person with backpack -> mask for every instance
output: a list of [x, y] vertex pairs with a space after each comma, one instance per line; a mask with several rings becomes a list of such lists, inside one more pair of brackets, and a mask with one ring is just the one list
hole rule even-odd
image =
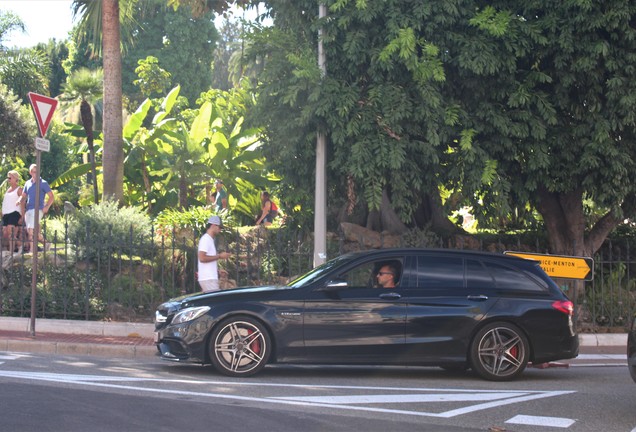
[[270, 226], [275, 218], [278, 214], [278, 208], [275, 203], [271, 201], [269, 193], [265, 191], [261, 192], [262, 211], [261, 215], [257, 219], [255, 224], [258, 225]]

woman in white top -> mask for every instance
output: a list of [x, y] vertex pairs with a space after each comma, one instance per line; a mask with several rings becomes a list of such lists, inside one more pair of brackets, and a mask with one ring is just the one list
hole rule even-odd
[[22, 194], [22, 189], [19, 185], [21, 178], [19, 172], [12, 170], [7, 173], [7, 179], [9, 186], [4, 195], [2, 206], [2, 212], [3, 238], [9, 239], [9, 251], [15, 252], [15, 242], [19, 236], [19, 227], [21, 219], [20, 207], [18, 203], [19, 199]]

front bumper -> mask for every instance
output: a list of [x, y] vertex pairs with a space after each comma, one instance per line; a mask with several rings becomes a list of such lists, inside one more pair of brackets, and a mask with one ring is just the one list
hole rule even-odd
[[207, 348], [207, 342], [211, 327], [211, 321], [205, 316], [190, 322], [174, 325], [169, 325], [155, 332], [155, 343], [160, 353], [161, 359], [179, 362], [192, 362], [204, 364], [208, 363]]

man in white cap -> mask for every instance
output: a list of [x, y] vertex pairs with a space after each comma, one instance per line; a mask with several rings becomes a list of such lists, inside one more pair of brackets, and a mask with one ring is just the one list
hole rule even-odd
[[206, 231], [200, 239], [198, 249], [198, 281], [203, 292], [219, 291], [219, 282], [217, 261], [220, 259], [227, 259], [231, 255], [227, 252], [217, 253], [214, 240], [216, 235], [221, 232], [222, 224], [220, 216], [211, 216], [207, 222]]

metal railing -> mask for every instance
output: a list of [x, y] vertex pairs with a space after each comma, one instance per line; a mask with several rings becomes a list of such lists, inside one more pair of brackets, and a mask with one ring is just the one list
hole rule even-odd
[[[110, 237], [94, 239], [88, 229], [82, 245], [66, 237], [50, 239], [53, 248], [39, 252], [37, 282], [36, 314], [39, 318], [132, 321], [141, 322], [150, 321], [156, 306], [167, 299], [199, 291], [196, 274], [196, 252], [200, 234], [190, 230], [159, 235], [153, 229], [147, 238], [135, 238], [131, 229], [128, 241], [116, 241]], [[221, 287], [283, 284], [311, 269], [313, 260], [313, 245], [310, 235], [296, 231], [255, 229], [246, 234], [225, 230], [217, 239], [217, 249], [231, 252], [232, 258], [222, 264]], [[619, 243], [608, 241], [594, 258], [595, 280], [579, 284], [585, 288], [576, 297], [571, 283], [564, 283], [562, 287], [576, 303], [577, 327], [584, 331], [624, 331], [636, 311], [636, 256], [631, 252], [629, 239]], [[0, 237], [0, 266], [0, 315], [30, 317], [32, 282], [32, 254], [26, 252], [10, 253], [7, 249], [8, 239]], [[528, 248], [517, 242], [511, 246], [509, 241], [474, 242], [469, 245], [457, 240], [440, 240], [436, 243], [418, 244], [411, 239], [391, 243], [380, 238], [380, 246], [413, 246], [487, 250], [492, 252]], [[334, 257], [350, 249], [363, 248], [346, 241], [342, 235], [328, 244], [329, 256]], [[537, 244], [534, 251], [545, 253]]]

